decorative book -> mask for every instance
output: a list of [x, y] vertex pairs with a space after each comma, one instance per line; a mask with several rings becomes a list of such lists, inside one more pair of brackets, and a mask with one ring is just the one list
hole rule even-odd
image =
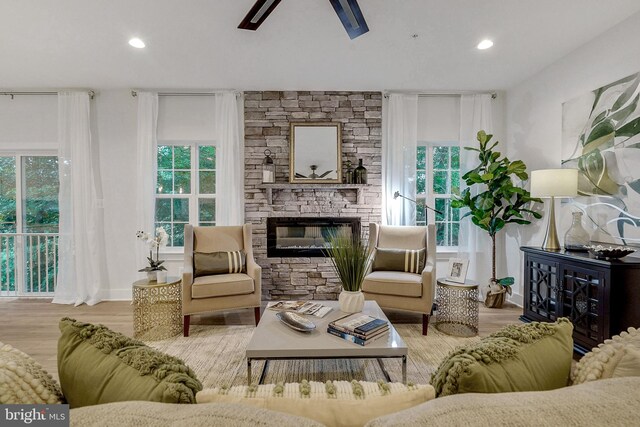
[[349, 332], [355, 332], [359, 334], [366, 335], [375, 333], [378, 330], [388, 325], [387, 321], [382, 319], [376, 318], [372, 316], [360, 313], [354, 313], [338, 319], [330, 323], [330, 326], [335, 326], [337, 329]]
[[267, 307], [269, 309], [279, 311], [287, 311], [296, 313], [300, 315], [312, 315], [316, 317], [322, 318], [332, 310], [332, 308], [317, 302], [305, 301], [279, 301], [274, 303], [270, 303]]

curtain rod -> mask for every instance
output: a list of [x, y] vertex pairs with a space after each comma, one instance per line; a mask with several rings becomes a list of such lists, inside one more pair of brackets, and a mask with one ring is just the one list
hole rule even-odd
[[[212, 96], [216, 95], [216, 90], [211, 92], [158, 92], [157, 95], [160, 96]], [[137, 97], [138, 91], [134, 90], [131, 90], [131, 97]], [[235, 96], [240, 96], [242, 92], [232, 91], [237, 95]], [[218, 90], [217, 93], [221, 93]]]
[[[471, 92], [469, 93], [418, 93], [417, 96], [420, 97], [460, 97], [463, 95], [479, 95], [486, 94], [491, 95], [492, 100], [497, 98], [497, 92], [479, 92], [475, 93]], [[389, 93], [384, 93], [383, 97], [387, 98], [389, 97]]]
[[[0, 92], [0, 95], [5, 96], [10, 96], [13, 101], [15, 96], [19, 96], [44, 95], [58, 95], [58, 92], [54, 91], [7, 91], [5, 92]], [[89, 95], [90, 99], [94, 99], [96, 93], [92, 90], [88, 90], [87, 92]]]

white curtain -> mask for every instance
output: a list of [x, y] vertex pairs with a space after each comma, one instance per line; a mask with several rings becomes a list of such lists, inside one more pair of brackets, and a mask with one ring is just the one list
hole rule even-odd
[[[476, 136], [479, 130], [485, 130], [487, 134], [493, 133], [491, 95], [486, 94], [461, 96], [460, 137], [461, 175], [478, 165], [477, 152], [462, 149], [466, 146], [478, 147]], [[458, 249], [461, 257], [469, 258], [468, 278], [477, 281], [483, 288], [491, 277], [491, 240], [487, 233], [472, 223], [470, 217], [467, 217], [460, 222], [459, 243]], [[461, 182], [462, 190], [467, 186]], [[464, 209], [461, 213], [467, 212]]]
[[57, 284], [53, 303], [82, 305], [82, 302], [92, 306], [100, 301], [101, 273], [104, 267], [103, 229], [97, 192], [99, 176], [95, 173], [97, 150], [92, 145], [90, 122], [90, 99], [87, 92], [59, 92], [58, 97], [59, 181], [59, 209], [60, 213], [59, 228], [59, 254]]
[[[137, 92], [138, 103], [137, 120], [137, 162], [136, 231], [143, 231], [154, 234], [156, 180], [157, 134], [158, 104], [158, 94], [151, 92]], [[139, 270], [148, 266], [149, 247], [137, 239], [132, 232], [131, 239], [136, 248], [136, 262]]]
[[224, 92], [215, 94], [215, 113], [217, 172], [216, 177], [216, 225], [241, 225], [245, 223], [244, 214], [244, 134], [243, 101], [242, 95], [232, 92]]
[[415, 223], [416, 215], [416, 204], [401, 198], [394, 200], [393, 195], [397, 191], [404, 196], [414, 200], [416, 196], [415, 180], [416, 176], [417, 120], [418, 95], [390, 94], [383, 99], [383, 123], [382, 156], [382, 223], [389, 225], [411, 225]]

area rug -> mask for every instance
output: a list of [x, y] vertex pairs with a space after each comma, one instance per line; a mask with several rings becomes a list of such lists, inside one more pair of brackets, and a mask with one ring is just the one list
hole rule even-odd
[[[149, 342], [147, 344], [161, 351], [180, 358], [194, 370], [204, 387], [240, 385], [247, 384], [247, 371], [245, 351], [255, 329], [253, 326], [235, 325], [225, 326], [215, 325], [191, 326], [190, 337], [186, 338], [180, 335], [166, 340]], [[270, 362], [265, 378], [265, 383], [286, 382], [296, 382], [304, 379], [312, 381], [341, 380], [349, 380], [353, 379], [371, 381], [384, 380], [384, 376], [376, 360], [372, 359], [356, 360], [345, 359], [341, 360], [291, 360]], [[431, 375], [437, 368], [441, 360], [457, 347], [476, 342], [481, 338], [458, 338], [441, 333], [431, 326], [427, 337], [421, 335], [421, 324], [396, 324], [395, 327], [408, 346], [407, 381], [415, 383], [428, 383]], [[393, 381], [401, 381], [401, 363], [399, 359], [385, 359], [384, 364]], [[264, 362], [254, 362], [252, 368], [252, 382], [257, 382]]]

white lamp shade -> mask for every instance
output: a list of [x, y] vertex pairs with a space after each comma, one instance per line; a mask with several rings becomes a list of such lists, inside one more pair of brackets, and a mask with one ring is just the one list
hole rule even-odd
[[531, 172], [531, 197], [573, 197], [577, 195], [578, 169], [544, 169], [542, 170], [536, 170]]

